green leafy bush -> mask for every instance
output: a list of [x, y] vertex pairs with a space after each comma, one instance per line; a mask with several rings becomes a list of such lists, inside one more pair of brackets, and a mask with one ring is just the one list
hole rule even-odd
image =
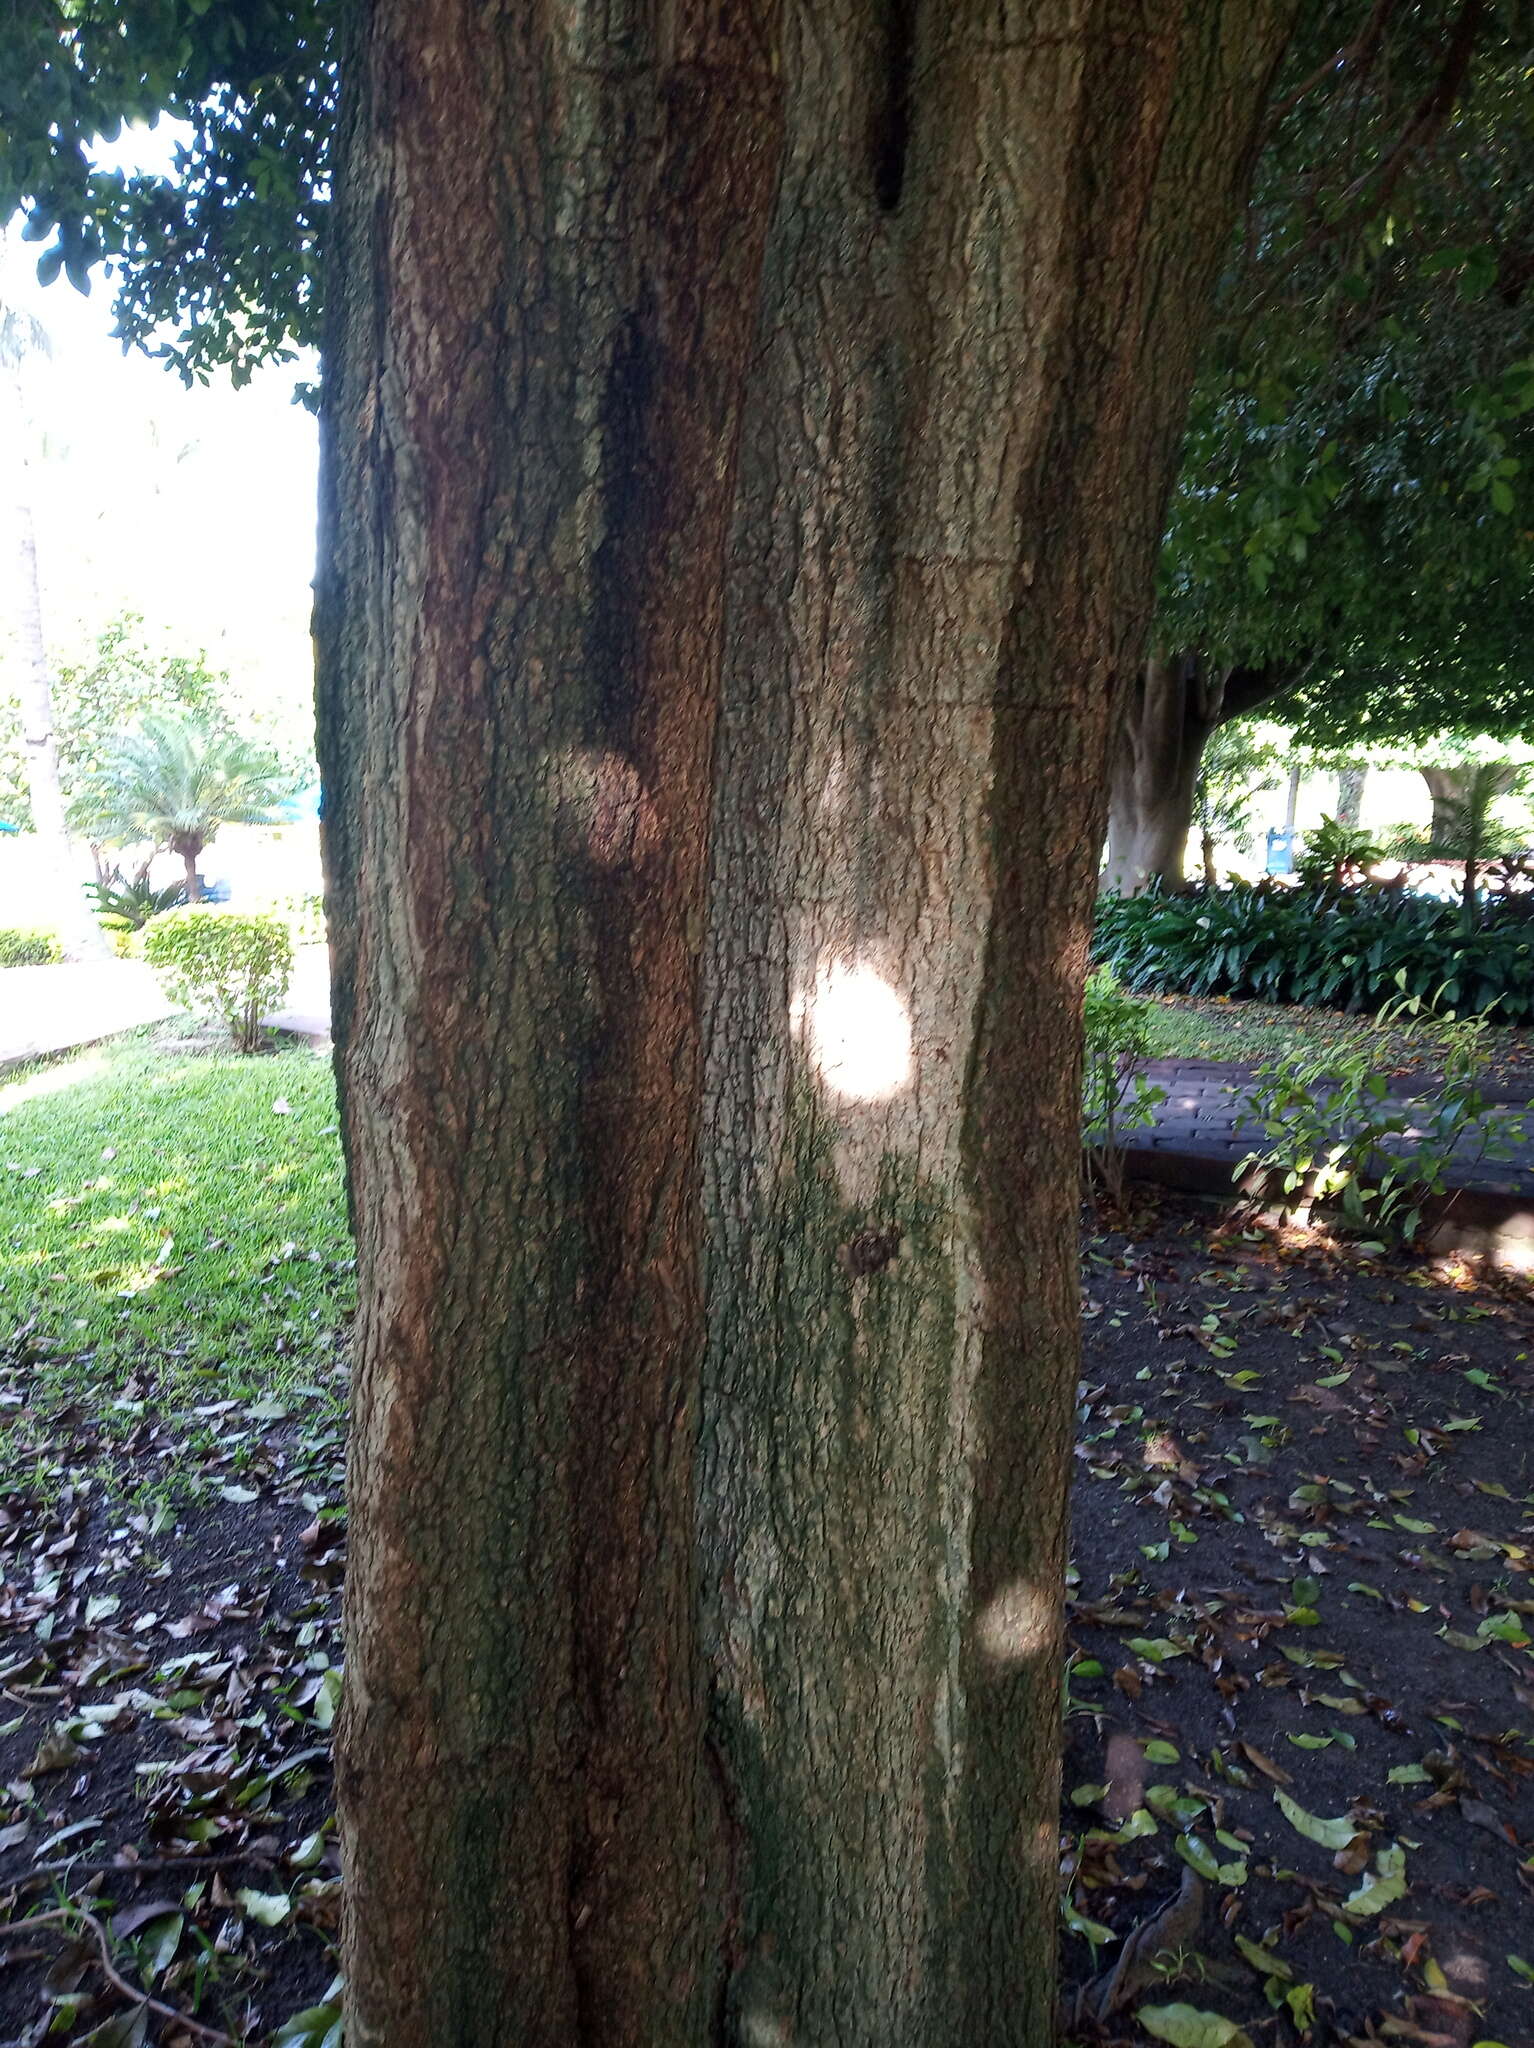
[[172, 997], [191, 1008], [223, 1019], [240, 1051], [255, 1052], [262, 1042], [261, 1013], [278, 1006], [286, 993], [293, 965], [292, 939], [286, 922], [275, 916], [251, 914], [225, 908], [196, 905], [169, 910], [144, 928], [143, 955], [161, 974]]
[[1304, 851], [1297, 864], [1297, 871], [1303, 881], [1313, 886], [1341, 887], [1350, 880], [1362, 880], [1370, 867], [1381, 859], [1383, 851], [1368, 832], [1325, 814], [1319, 827], [1307, 834]]
[[57, 937], [50, 932], [27, 928], [0, 928], [0, 967], [55, 964], [63, 959], [62, 947]]
[[1147, 1004], [1124, 992], [1112, 968], [1102, 965], [1087, 978], [1084, 997], [1083, 1117], [1089, 1171], [1115, 1202], [1122, 1198], [1124, 1137], [1128, 1131], [1151, 1124], [1156, 1107], [1165, 1099], [1165, 1090], [1148, 1080], [1137, 1068], [1149, 1053], [1151, 1038]]
[[1254, 1168], [1265, 1177], [1278, 1175], [1284, 1196], [1337, 1210], [1346, 1226], [1411, 1239], [1418, 1232], [1427, 1196], [1445, 1193], [1448, 1169], [1455, 1157], [1507, 1158], [1523, 1126], [1488, 1102], [1483, 1085], [1487, 1064], [1482, 1017], [1443, 1021], [1418, 999], [1405, 998], [1381, 1011], [1381, 1024], [1425, 1039], [1427, 1053], [1443, 1076], [1417, 1100], [1391, 1099], [1388, 1078], [1372, 1069], [1367, 1050], [1341, 1056], [1330, 1048], [1298, 1062], [1291, 1057], [1261, 1066], [1252, 1099], [1267, 1142], [1240, 1163], [1238, 1176]]
[[1404, 992], [1460, 1017], [1496, 1011], [1498, 1021], [1522, 1022], [1534, 1017], [1534, 923], [1528, 898], [1507, 894], [1490, 902], [1477, 926], [1467, 930], [1457, 905], [1387, 887], [1309, 890], [1263, 883], [1132, 898], [1107, 897], [1099, 903], [1095, 952], [1132, 990], [1220, 995], [1372, 1013]]

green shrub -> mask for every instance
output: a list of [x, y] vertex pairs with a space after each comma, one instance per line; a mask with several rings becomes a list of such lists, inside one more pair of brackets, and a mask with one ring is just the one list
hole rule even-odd
[[1166, 1091], [1138, 1072], [1138, 1063], [1148, 1056], [1151, 1038], [1147, 1004], [1125, 993], [1111, 967], [1101, 966], [1088, 976], [1084, 997], [1083, 1117], [1089, 1171], [1115, 1202], [1122, 1198], [1124, 1136], [1129, 1130], [1149, 1125]]
[[268, 898], [261, 901], [262, 910], [279, 917], [288, 925], [295, 946], [324, 945], [327, 931], [322, 895], [318, 891], [293, 893]]
[[1306, 835], [1304, 851], [1295, 868], [1303, 881], [1313, 886], [1339, 888], [1350, 880], [1361, 880], [1382, 857], [1382, 850], [1369, 833], [1325, 814], [1319, 827]]
[[1456, 1016], [1495, 1012], [1498, 1021], [1522, 1022], [1534, 1017], [1534, 925], [1528, 898], [1507, 894], [1488, 903], [1477, 926], [1467, 931], [1458, 905], [1386, 887], [1308, 890], [1263, 883], [1130, 898], [1107, 897], [1098, 906], [1096, 953], [1133, 990], [1247, 998], [1372, 1013], [1405, 992]]
[[0, 928], [0, 967], [54, 964], [62, 960], [63, 952], [59, 939], [51, 932], [27, 928]]
[[222, 1018], [239, 1050], [252, 1053], [262, 1044], [261, 1013], [279, 1005], [286, 993], [293, 965], [293, 949], [288, 925], [279, 917], [246, 913], [222, 907], [197, 905], [170, 910], [152, 921], [143, 931], [143, 956], [161, 974], [172, 997], [193, 1009]]
[[1446, 1192], [1448, 1170], [1457, 1158], [1506, 1158], [1524, 1135], [1523, 1125], [1489, 1102], [1483, 1086], [1487, 1063], [1484, 1018], [1444, 1021], [1416, 998], [1405, 998], [1381, 1011], [1382, 1025], [1425, 1040], [1424, 1050], [1443, 1075], [1417, 1100], [1391, 1099], [1389, 1080], [1371, 1067], [1368, 1050], [1339, 1056], [1334, 1047], [1297, 1061], [1293, 1056], [1261, 1066], [1251, 1102], [1267, 1141], [1235, 1169], [1278, 1177], [1286, 1203], [1335, 1209], [1346, 1226], [1411, 1240], [1420, 1228], [1426, 1199]]

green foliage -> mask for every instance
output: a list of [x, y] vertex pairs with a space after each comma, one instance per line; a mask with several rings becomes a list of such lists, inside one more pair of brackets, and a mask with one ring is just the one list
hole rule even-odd
[[[225, 711], [230, 679], [210, 668], [205, 657], [170, 654], [154, 647], [139, 615], [126, 614], [105, 627], [86, 659], [61, 664], [53, 681], [52, 699], [62, 784], [74, 827], [85, 836], [92, 821], [84, 798], [119, 736], [149, 717], [186, 715], [209, 727], [229, 727]], [[19, 698], [0, 698], [0, 812], [25, 826], [31, 822]]]
[[1337, 47], [1357, 29], [1323, 8], [1305, 14], [1290, 55], [1291, 77], [1310, 81], [1261, 154], [1251, 209], [1223, 283], [1221, 322], [1195, 390], [1161, 566], [1159, 636], [1167, 646], [1200, 650], [1209, 660], [1270, 669], [1305, 740], [1423, 737], [1455, 726], [1516, 734], [1526, 727], [1534, 565], [1534, 334], [1520, 214], [1534, 156], [1525, 35], [1486, 15], [1461, 73], [1445, 80], [1442, 18], [1419, 6], [1378, 9], [1369, 53], [1338, 63]]
[[1137, 1070], [1151, 1050], [1150, 1005], [1124, 992], [1111, 966], [1100, 966], [1087, 977], [1084, 994], [1083, 1122], [1087, 1135], [1088, 1166], [1116, 1202], [1123, 1194], [1123, 1139], [1129, 1131], [1152, 1124], [1156, 1107], [1165, 1099], [1165, 1091]]
[[166, 847], [193, 862], [224, 824], [274, 824], [285, 818], [293, 787], [274, 756], [222, 727], [184, 717], [147, 717], [138, 731], [118, 738], [80, 803], [94, 840]]
[[1301, 1060], [1290, 1058], [1262, 1065], [1253, 1099], [1267, 1143], [1243, 1160], [1237, 1171], [1279, 1176], [1284, 1195], [1338, 1210], [1349, 1227], [1411, 1239], [1418, 1233], [1427, 1197], [1446, 1192], [1448, 1167], [1457, 1158], [1507, 1157], [1521, 1128], [1494, 1111], [1483, 1088], [1487, 1061], [1484, 1018], [1444, 1020], [1417, 998], [1407, 997], [1385, 1007], [1378, 1020], [1381, 1030], [1399, 1033], [1404, 1023], [1426, 1036], [1428, 1052], [1442, 1076], [1416, 1100], [1391, 1099], [1388, 1079], [1374, 1068], [1367, 1049], [1342, 1055], [1330, 1049]]
[[1404, 991], [1464, 1016], [1496, 1011], [1504, 1022], [1534, 1018], [1534, 925], [1524, 898], [1504, 897], [1491, 904], [1477, 929], [1465, 931], [1457, 906], [1386, 887], [1318, 892], [1262, 883], [1169, 895], [1103, 899], [1098, 906], [1096, 952], [1132, 989], [1206, 996], [1223, 995], [1373, 1013]]
[[1203, 751], [1194, 800], [1194, 821], [1202, 836], [1245, 843], [1254, 834], [1253, 806], [1258, 796], [1281, 785], [1285, 770], [1285, 755], [1279, 746], [1262, 738], [1251, 721], [1236, 719], [1218, 727]]
[[113, 932], [132, 932], [140, 930], [154, 918], [184, 902], [186, 893], [180, 883], [157, 889], [150, 884], [145, 874], [124, 881], [120, 879], [115, 883], [87, 885], [86, 893], [103, 928]]
[[0, 1087], [0, 1119], [10, 1171], [0, 1173], [0, 1318], [13, 1331], [29, 1330], [29, 1407], [82, 1403], [96, 1431], [127, 1434], [144, 1428], [144, 1399], [179, 1413], [178, 1439], [195, 1432], [193, 1408], [214, 1399], [257, 1400], [313, 1384], [332, 1365], [335, 1336], [351, 1311], [353, 1292], [331, 1062], [308, 1051], [285, 1051], [255, 1062], [224, 1052], [164, 1052], [135, 1034]]
[[62, 946], [57, 936], [51, 932], [29, 928], [0, 928], [0, 967], [55, 964], [63, 959]]
[[[291, 356], [294, 343], [317, 340], [319, 253], [335, 92], [330, 46], [335, 0], [242, 0], [234, 7], [193, 0], [123, 0], [109, 7], [83, 6], [76, 0], [33, 0], [7, 11], [0, 32], [0, 75], [7, 83], [0, 115], [0, 220], [23, 207], [25, 239], [44, 244], [39, 269], [45, 280], [63, 270], [79, 289], [86, 290], [92, 265], [112, 263], [119, 332], [170, 361], [188, 381], [228, 362], [241, 382], [258, 362]], [[168, 113], [190, 130], [170, 177], [132, 177], [91, 169], [96, 137], [115, 138], [123, 121], [150, 120]]]
[[280, 918], [243, 913], [222, 907], [192, 905], [166, 912], [145, 928], [143, 956], [161, 974], [172, 997], [191, 1008], [223, 1019], [239, 1051], [256, 1052], [262, 1043], [261, 1015], [280, 1006], [286, 993], [294, 962], [290, 930]]
[[1307, 834], [1303, 853], [1295, 867], [1303, 882], [1316, 887], [1329, 886], [1334, 889], [1364, 878], [1368, 869], [1382, 858], [1382, 847], [1365, 831], [1326, 814], [1316, 829]]
[[327, 934], [323, 897], [319, 892], [301, 892], [266, 899], [261, 902], [260, 909], [283, 919], [289, 927], [295, 946], [324, 945]]

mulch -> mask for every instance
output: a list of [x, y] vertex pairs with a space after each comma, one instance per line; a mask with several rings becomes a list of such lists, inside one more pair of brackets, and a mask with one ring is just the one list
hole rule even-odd
[[[1189, 2008], [1217, 2048], [1382, 2043], [1434, 2048], [1534, 2043], [1534, 1472], [1534, 1303], [1520, 1285], [1222, 1220], [1212, 1211], [1170, 1201], [1088, 1241], [1062, 1825], [1066, 2039], [1089, 2048], [1181, 2038], [1158, 2013]], [[0, 1944], [0, 2044], [244, 2041], [325, 2041], [339, 1899], [327, 1757], [338, 1661], [339, 1446], [297, 1442], [282, 1416], [231, 1416], [232, 1452], [201, 1474], [198, 1501], [123, 1506], [89, 1478], [65, 1417], [51, 1486], [0, 1501], [0, 1919], [47, 1909], [69, 1917]], [[132, 2004], [101, 1969], [102, 1938], [118, 1976], [203, 2029]], [[172, 1458], [174, 1437], [145, 1423], [144, 1459]]]

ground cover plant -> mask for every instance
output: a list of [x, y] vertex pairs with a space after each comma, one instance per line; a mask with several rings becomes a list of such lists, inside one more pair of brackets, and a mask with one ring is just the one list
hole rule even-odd
[[1467, 930], [1459, 906], [1383, 887], [1306, 891], [1267, 884], [1101, 899], [1094, 950], [1132, 990], [1232, 996], [1372, 1013], [1404, 991], [1462, 1015], [1492, 1014], [1505, 1024], [1534, 1018], [1534, 927], [1525, 898], [1505, 897], [1486, 907], [1478, 926]]
[[[0, 1351], [26, 1392], [8, 1413], [0, 1466], [11, 1478], [49, 1469], [46, 1447], [54, 1416], [87, 1408], [103, 1443], [130, 1446], [145, 1419], [167, 1411], [191, 1417], [205, 1403], [295, 1399], [306, 1386], [333, 1406], [334, 1346], [352, 1299], [332, 1076], [328, 1060], [307, 1049], [247, 1061], [168, 1027], [13, 1074], [0, 1087]], [[129, 1480], [166, 1483], [183, 1475], [154, 1466]]]
[[54, 933], [28, 928], [0, 928], [0, 967], [54, 964], [63, 958], [61, 944]]
[[[1093, 2048], [1158, 2039], [1295, 2044], [1526, 2042], [1534, 2032], [1527, 1894], [1534, 1888], [1534, 1501], [1530, 1435], [1534, 1309], [1525, 1289], [1172, 1207], [1087, 1241], [1061, 1856], [1067, 2041]], [[244, 1061], [164, 1030], [31, 1071], [0, 1094], [5, 1328], [17, 1333], [0, 1378], [0, 1787], [0, 1916], [8, 1927], [0, 1976], [0, 2040], [335, 2048], [337, 1870], [329, 1772], [343, 1547], [339, 1328], [348, 1304], [346, 1238], [328, 1067], [309, 1052]], [[175, 1240], [152, 1284], [127, 1294], [105, 1215], [144, 1225], [132, 1259]]]
[[[1420, 1036], [1371, 1016], [1300, 1005], [1271, 1004], [1251, 999], [1167, 995], [1150, 998], [1145, 1016], [1149, 1059], [1188, 1060], [1250, 1064], [1274, 1058], [1305, 1058], [1329, 1052], [1339, 1057], [1366, 1052], [1375, 1070], [1396, 1077], [1435, 1073], [1438, 1068]], [[1482, 1039], [1489, 1082], [1513, 1095], [1534, 1088], [1534, 1034], [1525, 1026], [1499, 1025], [1488, 1018]]]

